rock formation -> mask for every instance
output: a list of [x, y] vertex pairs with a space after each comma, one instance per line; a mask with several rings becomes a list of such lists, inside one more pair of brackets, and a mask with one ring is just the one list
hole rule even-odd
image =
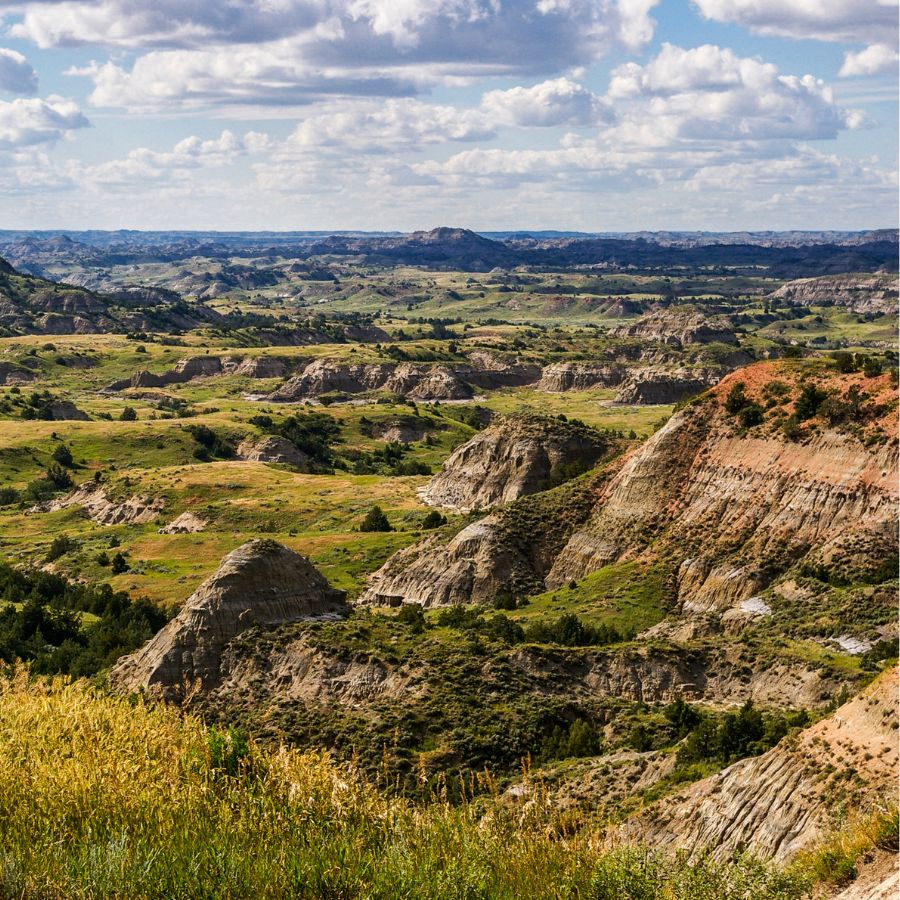
[[547, 365], [542, 371], [540, 380], [537, 386], [539, 390], [551, 392], [563, 392], [571, 390], [584, 390], [595, 387], [614, 387], [619, 385], [625, 377], [625, 370], [621, 365], [572, 362], [560, 362]]
[[165, 526], [159, 529], [158, 533], [163, 534], [175, 534], [198, 533], [203, 531], [209, 523], [204, 519], [189, 511], [185, 511]]
[[632, 405], [672, 404], [699, 393], [718, 382], [722, 373], [713, 373], [707, 370], [679, 369], [650, 369], [630, 370], [622, 383], [615, 399], [617, 403]]
[[215, 572], [191, 595], [178, 615], [141, 649], [119, 661], [110, 673], [110, 682], [124, 691], [149, 690], [171, 698], [197, 682], [205, 691], [220, 683], [220, 657], [230, 641], [249, 628], [270, 629], [282, 624], [312, 617], [341, 615], [346, 611], [343, 592], [334, 589], [306, 558], [272, 540], [252, 540], [228, 554]]
[[649, 313], [633, 323], [619, 326], [612, 331], [613, 336], [621, 338], [633, 338], [660, 343], [678, 348], [691, 344], [706, 344], [715, 342], [729, 344], [738, 343], [733, 330], [729, 322], [721, 317], [709, 316], [690, 307], [679, 306], [666, 308]]
[[[867, 446], [851, 434], [820, 426], [804, 443], [792, 442], [776, 431], [739, 434], [720, 404], [734, 383], [743, 379], [760, 387], [779, 374], [777, 364], [762, 363], [728, 377], [705, 400], [680, 412], [627, 460], [587, 524], [573, 535], [548, 575], [548, 586], [554, 587], [647, 548], [652, 540], [662, 538], [679, 562], [679, 597], [686, 609], [719, 609], [747, 599], [772, 580], [774, 570], [802, 558], [840, 558], [850, 552], [862, 566], [868, 556], [881, 561], [897, 543], [897, 441]], [[878, 390], [887, 390], [887, 378], [877, 381]]]
[[135, 495], [121, 502], [117, 502], [108, 498], [104, 487], [96, 482], [87, 482], [62, 498], [42, 502], [29, 509], [30, 513], [55, 511], [77, 505], [83, 507], [91, 520], [100, 525], [145, 524], [154, 521], [165, 506], [165, 501], [160, 498], [153, 498]]
[[767, 299], [799, 306], [842, 306], [858, 313], [874, 313], [882, 315], [898, 315], [898, 291], [900, 284], [896, 275], [880, 274], [867, 275], [857, 274], [846, 274], [801, 279], [789, 282], [770, 294]]
[[52, 401], [47, 405], [53, 420], [58, 421], [87, 421], [90, 417], [82, 410], [75, 406], [73, 402], [66, 400], [57, 399]]
[[784, 861], [819, 842], [828, 830], [838, 825], [837, 814], [858, 814], [895, 797], [898, 772], [897, 726], [897, 671], [895, 667], [833, 714], [758, 757], [745, 759], [653, 806], [640, 816], [635, 832], [651, 844], [697, 852], [708, 849], [720, 860], [745, 847], [760, 857]]
[[572, 474], [589, 469], [598, 461], [606, 446], [602, 436], [585, 426], [537, 416], [504, 417], [477, 434], [448, 458], [440, 471], [420, 493], [427, 504], [464, 511], [495, 506], [544, 489]]
[[289, 439], [276, 435], [270, 435], [262, 437], [248, 437], [238, 446], [236, 454], [239, 459], [246, 460], [289, 465], [302, 470], [308, 469], [309, 463], [309, 457], [295, 446]]

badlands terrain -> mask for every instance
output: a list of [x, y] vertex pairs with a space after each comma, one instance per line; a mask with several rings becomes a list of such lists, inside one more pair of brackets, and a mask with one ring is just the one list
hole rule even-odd
[[882, 898], [897, 895], [897, 680], [897, 235], [893, 233], [783, 235], [486, 235], [446, 228], [411, 235], [0, 233], [0, 769], [1, 896], [612, 897]]

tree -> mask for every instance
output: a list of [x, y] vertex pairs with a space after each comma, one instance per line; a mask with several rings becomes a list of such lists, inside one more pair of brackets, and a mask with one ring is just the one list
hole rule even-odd
[[137, 414], [133, 407], [125, 407], [122, 411], [120, 415], [120, 421], [135, 421], [137, 418]]
[[54, 450], [52, 455], [54, 460], [62, 466], [71, 467], [73, 464], [73, 458], [70, 449], [64, 444], [59, 444]]
[[69, 488], [73, 486], [73, 481], [71, 476], [68, 471], [57, 463], [52, 463], [48, 469], [46, 475], [47, 481], [51, 483], [56, 489], [61, 490]]
[[121, 551], [116, 553], [112, 559], [111, 568], [113, 574], [116, 575], [125, 573], [130, 569], [126, 558]]
[[360, 532], [388, 532], [394, 530], [381, 507], [375, 504], [370, 510], [359, 527]]
[[736, 415], [750, 402], [745, 393], [745, 382], [739, 381], [733, 385], [726, 398], [725, 405], [726, 411], [732, 415]]
[[803, 421], [816, 415], [821, 405], [827, 397], [826, 392], [820, 389], [816, 384], [809, 382], [804, 385], [798, 398], [795, 404], [795, 415], [798, 421]]
[[422, 522], [422, 529], [434, 529], [447, 523], [447, 518], [435, 510], [431, 510], [424, 518]]

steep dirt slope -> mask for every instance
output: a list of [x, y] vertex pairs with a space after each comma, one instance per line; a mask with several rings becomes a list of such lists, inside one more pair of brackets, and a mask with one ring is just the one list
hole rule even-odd
[[[854, 384], [872, 396], [861, 405], [858, 422], [841, 428], [813, 418], [790, 440], [778, 425], [787, 418], [801, 389], [797, 372], [775, 363], [762, 363], [732, 374], [699, 402], [680, 412], [626, 461], [583, 528], [576, 532], [558, 557], [548, 578], [549, 587], [579, 578], [609, 563], [641, 552], [658, 539], [679, 570], [681, 601], [705, 608], [748, 598], [787, 566], [803, 558], [834, 568], [854, 567], [857, 578], [882, 566], [897, 544], [897, 440], [892, 430], [897, 405], [887, 380], [825, 374], [817, 381], [820, 391], [842, 395]], [[745, 384], [747, 403], [757, 396], [764, 404], [767, 385], [778, 382], [784, 403], [761, 413], [762, 422], [746, 428], [726, 408], [727, 397], [737, 383]]]
[[782, 861], [817, 843], [842, 815], [856, 815], [881, 802], [895, 802], [898, 773], [898, 681], [896, 668], [881, 675], [871, 686], [829, 716], [758, 757], [745, 759], [646, 810], [630, 829], [652, 844], [697, 852], [708, 847], [718, 859], [739, 849], [746, 848], [761, 856]]

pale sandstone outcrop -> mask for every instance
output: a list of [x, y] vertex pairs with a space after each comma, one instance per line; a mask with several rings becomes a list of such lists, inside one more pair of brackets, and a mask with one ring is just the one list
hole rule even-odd
[[220, 657], [230, 641], [249, 628], [269, 629], [281, 624], [318, 616], [345, 613], [344, 593], [333, 588], [308, 560], [290, 549], [272, 540], [252, 540], [228, 554], [213, 575], [204, 582], [186, 602], [179, 614], [142, 648], [120, 660], [110, 672], [110, 681], [120, 689], [130, 691], [146, 689], [174, 698], [197, 681], [203, 691], [215, 687], [221, 680]]
[[145, 524], [154, 521], [166, 505], [163, 499], [135, 495], [121, 502], [117, 502], [109, 499], [103, 486], [94, 482], [87, 482], [63, 497], [37, 504], [29, 509], [29, 513], [44, 512], [51, 512], [77, 505], [83, 507], [91, 520], [100, 525]]
[[583, 426], [535, 416], [503, 417], [477, 434], [453, 453], [421, 492], [422, 498], [427, 504], [464, 511], [495, 506], [544, 489], [568, 466], [575, 466], [583, 470], [590, 468], [599, 460], [607, 445], [601, 435]]
[[165, 526], [159, 529], [158, 533], [163, 534], [175, 534], [198, 533], [203, 531], [208, 523], [206, 520], [189, 511], [185, 511]]
[[268, 435], [261, 437], [248, 436], [238, 447], [236, 453], [238, 459], [245, 460], [289, 465], [301, 469], [308, 469], [309, 457], [301, 451], [289, 440], [278, 435]]
[[859, 313], [898, 314], [898, 290], [900, 286], [897, 275], [877, 273], [872, 275], [854, 274], [830, 275], [814, 278], [806, 278], [789, 282], [767, 296], [771, 299], [801, 306], [842, 306]]
[[625, 377], [626, 371], [621, 365], [574, 362], [559, 362], [546, 365], [542, 371], [540, 380], [537, 386], [539, 390], [551, 392], [563, 392], [571, 390], [585, 390], [594, 387], [610, 387], [619, 386]]
[[669, 307], [646, 314], [634, 323], [619, 326], [611, 332], [618, 338], [639, 338], [643, 340], [657, 342], [676, 347], [692, 344], [720, 343], [731, 344], [737, 343], [733, 329], [729, 322], [722, 317], [710, 316], [687, 307]]

